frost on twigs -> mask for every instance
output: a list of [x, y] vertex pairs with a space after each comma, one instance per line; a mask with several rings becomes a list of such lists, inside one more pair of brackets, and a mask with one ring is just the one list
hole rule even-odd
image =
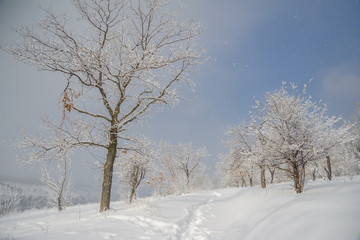
[[118, 158], [119, 158], [115, 166], [115, 174], [119, 176], [120, 182], [129, 190], [127, 195], [129, 203], [132, 203], [135, 198], [136, 200], [136, 191], [140, 185], [146, 178], [149, 173], [153, 169], [154, 159], [155, 154], [150, 142], [147, 138], [143, 137], [137, 137], [138, 140], [141, 139], [141, 141], [138, 141], [137, 144], [133, 144], [125, 149], [125, 148], [121, 150], [121, 153]]
[[19, 191], [16, 186], [12, 186], [9, 184], [1, 184], [0, 187], [1, 192], [0, 197], [0, 217], [5, 216], [7, 216], [14, 212], [18, 211], [18, 206], [20, 202], [21, 198]]
[[51, 162], [43, 163], [41, 171], [42, 172], [41, 181], [52, 191], [53, 195], [53, 199], [56, 204], [58, 211], [63, 211], [67, 205], [68, 207], [71, 203], [71, 196], [73, 185], [69, 175], [70, 161], [67, 156], [63, 156], [58, 158], [56, 162]]
[[69, 130], [66, 130], [65, 126], [60, 127], [46, 118], [43, 118], [43, 127], [45, 127], [42, 135], [35, 137], [29, 137], [23, 134], [23, 139], [18, 141], [17, 146], [19, 148], [26, 148], [28, 151], [21, 156], [21, 163], [24, 164], [36, 165], [41, 166], [41, 171], [42, 173], [41, 180], [54, 194], [54, 200], [57, 204], [58, 210], [60, 211], [64, 209], [64, 207], [70, 203], [70, 193], [72, 184], [69, 178], [69, 174], [70, 162], [69, 158], [73, 151], [79, 147], [80, 142], [80, 138], [74, 138], [74, 136], [81, 134], [70, 134]]
[[206, 184], [203, 182], [204, 176], [205, 166], [203, 162], [204, 158], [209, 156], [205, 147], [194, 150], [192, 144], [180, 144], [173, 146], [161, 141], [158, 150], [156, 160], [152, 174], [148, 177], [147, 182], [148, 185], [153, 188], [154, 194], [165, 196], [171, 194], [180, 194], [190, 192], [195, 189], [203, 187], [202, 184]]

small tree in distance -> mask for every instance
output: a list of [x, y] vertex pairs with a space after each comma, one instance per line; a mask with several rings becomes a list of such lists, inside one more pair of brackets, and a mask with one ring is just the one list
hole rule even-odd
[[64, 77], [64, 88], [61, 99], [64, 111], [63, 123], [57, 126], [55, 131], [60, 133], [61, 137], [49, 139], [52, 145], [43, 149], [43, 158], [65, 149], [95, 148], [104, 154], [102, 191], [101, 195], [100, 212], [109, 209], [114, 165], [119, 150], [132, 151], [131, 142], [138, 142], [137, 138], [129, 135], [128, 130], [134, 126], [158, 105], [177, 103], [180, 97], [175, 90], [182, 85], [190, 88], [193, 84], [187, 76], [194, 66], [204, 62], [203, 51], [196, 47], [195, 40], [200, 32], [200, 25], [192, 21], [180, 22], [174, 13], [170, 13], [163, 1], [157, 0], [138, 1], [106, 0], [74, 0], [73, 3], [81, 18], [82, 28], [87, 28], [88, 35], [84, 35], [69, 26], [66, 16], [58, 16], [50, 10], [46, 10], [47, 17], [37, 24], [37, 29], [27, 27], [16, 30], [23, 41], [6, 49], [17, 60], [41, 70], [61, 73]]
[[195, 181], [198, 176], [203, 174], [205, 167], [204, 163], [202, 162], [204, 158], [208, 156], [208, 154], [205, 147], [197, 149], [198, 150], [193, 150], [192, 144], [178, 144], [174, 158], [176, 166], [185, 183], [185, 188], [188, 191], [195, 187]]
[[115, 172], [119, 175], [121, 183], [122, 183], [128, 186], [130, 190], [129, 199], [130, 204], [136, 197], [136, 191], [147, 175], [151, 168], [153, 164], [153, 154], [149, 153], [139, 152], [134, 152], [136, 151], [130, 152], [124, 151], [121, 157], [117, 163], [117, 169], [119, 169], [119, 172]]
[[1, 184], [0, 187], [1, 192], [0, 197], [0, 217], [7, 216], [14, 212], [18, 211], [20, 200], [21, 202], [21, 197], [18, 190], [16, 186], [12, 186], [8, 184]]
[[205, 148], [194, 149], [192, 144], [186, 144], [170, 145], [164, 142], [160, 142], [160, 148], [158, 152], [156, 165], [152, 175], [149, 177], [148, 184], [157, 191], [157, 193], [163, 196], [171, 194], [179, 194], [191, 191], [196, 187], [199, 179], [203, 177], [205, 166], [202, 160], [209, 155], [208, 154]]
[[[221, 164], [218, 165], [219, 169], [223, 174], [228, 175], [228, 179], [226, 181], [235, 182], [230, 185], [240, 186], [240, 181], [242, 186], [252, 186], [254, 179], [254, 175], [259, 166], [261, 169], [263, 165], [261, 159], [256, 156], [255, 146], [256, 137], [254, 133], [247, 122], [243, 122], [238, 125], [229, 127], [225, 132], [226, 138], [225, 145], [229, 149], [229, 153], [221, 157]], [[262, 182], [262, 186], [266, 183]], [[265, 177], [263, 180], [265, 181]]]
[[72, 187], [73, 187], [72, 182], [69, 178], [69, 174], [70, 164], [68, 158], [60, 158], [57, 163], [56, 170], [49, 173], [49, 167], [47, 163], [43, 163], [42, 168], [42, 174], [41, 181], [52, 190], [55, 194], [57, 207], [59, 212], [63, 210], [65, 206], [70, 204]]
[[352, 132], [354, 136], [354, 140], [352, 146], [353, 144], [353, 149], [355, 153], [354, 153], [356, 157], [354, 157], [360, 161], [360, 105], [358, 105], [356, 112], [353, 117], [353, 120], [354, 124], [352, 130]]

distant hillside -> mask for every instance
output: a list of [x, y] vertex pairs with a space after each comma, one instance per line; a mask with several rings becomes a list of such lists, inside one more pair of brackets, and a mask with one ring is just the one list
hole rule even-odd
[[[55, 205], [55, 198], [53, 192], [45, 185], [40, 181], [36, 179], [23, 178], [19, 177], [4, 176], [0, 176], [0, 190], [2, 197], [9, 195], [16, 196], [17, 200], [16, 206], [16, 210], [21, 212], [30, 209], [38, 209], [54, 207]], [[86, 204], [87, 203], [98, 202], [97, 192], [95, 192], [89, 187], [78, 186], [74, 186], [70, 205]]]

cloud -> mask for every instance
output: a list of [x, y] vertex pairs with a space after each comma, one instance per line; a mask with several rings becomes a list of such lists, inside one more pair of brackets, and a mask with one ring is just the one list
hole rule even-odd
[[334, 98], [339, 98], [350, 99], [360, 101], [360, 67], [359, 69], [360, 64], [351, 63], [347, 63], [342, 65], [329, 68], [324, 71], [322, 75], [321, 87], [322, 95], [327, 96]]
[[243, 1], [237, 0], [219, 1], [197, 0], [181, 0], [184, 5], [185, 16], [199, 20], [204, 24], [205, 30], [200, 37], [206, 44], [206, 48], [210, 53], [227, 55], [233, 53], [235, 48], [239, 48], [244, 41], [251, 41], [253, 38], [253, 34], [259, 24], [265, 21], [275, 13], [279, 9], [280, 5], [278, 1], [268, 1], [264, 0], [254, 1]]
[[349, 62], [342, 64], [325, 69], [318, 74], [318, 79], [320, 79], [320, 86], [319, 90], [320, 98], [324, 100], [327, 104], [330, 115], [340, 115], [346, 119], [350, 120], [351, 117], [354, 113], [360, 103], [360, 73], [359, 62]]

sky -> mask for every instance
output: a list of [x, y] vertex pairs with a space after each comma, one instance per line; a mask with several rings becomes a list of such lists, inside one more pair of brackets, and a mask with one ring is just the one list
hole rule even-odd
[[[226, 149], [222, 141], [226, 128], [247, 119], [255, 98], [262, 99], [266, 92], [273, 91], [279, 88], [283, 82], [294, 82], [300, 87], [307, 83], [309, 94], [317, 101], [321, 100], [327, 104], [329, 115], [341, 116], [345, 119], [349, 119], [360, 103], [360, 2], [356, 0], [296, 0], [292, 1], [278, 0], [174, 0], [175, 5], [183, 7], [176, 11], [185, 19], [192, 18], [201, 22], [204, 30], [198, 40], [198, 44], [205, 48], [210, 59], [197, 70], [191, 77], [196, 84], [195, 92], [186, 94], [192, 101], [182, 101], [174, 108], [166, 108], [162, 111], [154, 113], [140, 130], [155, 141], [162, 139], [174, 144], [191, 142], [195, 148], [206, 147], [211, 156], [206, 161], [209, 174], [213, 173], [220, 154], [225, 153]], [[24, 130], [27, 134], [35, 135], [41, 124], [40, 119], [43, 114], [56, 118], [60, 113], [59, 96], [65, 85], [65, 78], [58, 74], [36, 71], [28, 66], [15, 62], [5, 53], [0, 51], [0, 175], [9, 175], [29, 177], [38, 177], [39, 170], [30, 166], [20, 167], [16, 160], [19, 151], [11, 147], [21, 136], [20, 129]], [[38, 6], [51, 7], [55, 12], [75, 14], [70, 1], [28, 0], [0, 0], [0, 44], [10, 44], [18, 40], [11, 27], [32, 26], [44, 16]], [[92, 181], [95, 169], [79, 156], [74, 156], [72, 173], [75, 183], [84, 184]]]

